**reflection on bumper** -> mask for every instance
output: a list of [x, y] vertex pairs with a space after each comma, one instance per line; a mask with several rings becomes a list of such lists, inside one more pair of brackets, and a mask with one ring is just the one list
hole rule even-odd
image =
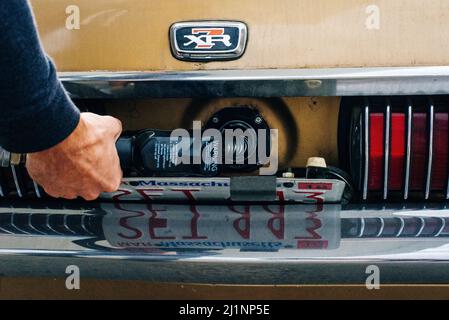
[[124, 279], [143, 279], [157, 281], [209, 283], [286, 284], [365, 283], [366, 267], [371, 264], [379, 265], [383, 283], [449, 283], [449, 211], [442, 205], [422, 207], [415, 205], [389, 207], [324, 205], [231, 205], [227, 206], [113, 203], [77, 204], [66, 202], [50, 202], [45, 205], [33, 206], [28, 203], [3, 204], [0, 208], [0, 273], [4, 275], [63, 276], [67, 265], [76, 263], [85, 277]]

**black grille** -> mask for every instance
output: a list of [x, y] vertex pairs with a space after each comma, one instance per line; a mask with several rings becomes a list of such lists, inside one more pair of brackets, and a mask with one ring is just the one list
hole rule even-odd
[[39, 186], [30, 178], [26, 169], [23, 165], [12, 165], [0, 168], [0, 197], [32, 198], [43, 198], [45, 195], [45, 193], [41, 187]]

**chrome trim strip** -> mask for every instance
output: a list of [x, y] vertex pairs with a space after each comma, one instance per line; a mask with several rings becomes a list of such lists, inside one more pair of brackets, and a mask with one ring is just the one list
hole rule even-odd
[[379, 218], [380, 222], [381, 222], [381, 226], [377, 234], [376, 233], [376, 237], [380, 237], [382, 234], [384, 230], [385, 224], [385, 222], [383, 218]]
[[[449, 200], [449, 171], [448, 173], [448, 178], [446, 182], [446, 200]], [[449, 166], [449, 161], [447, 165]], [[448, 147], [449, 149], [449, 144]]]
[[425, 199], [428, 200], [430, 195], [431, 183], [432, 168], [433, 152], [433, 142], [434, 114], [434, 107], [433, 102], [430, 101], [429, 120], [429, 143], [428, 158], [427, 169], [426, 180], [425, 195]]
[[385, 134], [384, 155], [384, 182], [383, 199], [386, 200], [388, 195], [388, 184], [389, 166], [390, 144], [390, 129], [391, 115], [391, 111], [390, 102], [388, 101], [387, 103], [385, 115]]
[[360, 233], [358, 235], [359, 238], [362, 238], [365, 230], [365, 220], [364, 218], [360, 218], [361, 225], [360, 229]]
[[412, 114], [413, 116], [412, 104], [410, 100], [409, 103], [407, 110], [407, 132], [406, 153], [406, 165], [405, 170], [404, 191], [404, 200], [408, 200], [409, 190], [410, 175], [411, 153], [411, 146], [412, 124]]
[[66, 215], [68, 214], [64, 215], [63, 222], [65, 228], [73, 234], [76, 234], [76, 232], [74, 231], [69, 227], [67, 219], [68, 219], [68, 215]]
[[47, 215], [46, 217], [45, 226], [50, 230], [58, 235], [64, 236], [62, 235], [65, 235], [55, 230], [50, 224], [50, 215]]
[[449, 175], [448, 173], [448, 178], [446, 184], [446, 200], [449, 200]]
[[435, 237], [441, 236], [440, 235], [445, 228], [446, 226], [446, 222], [444, 218], [440, 218], [440, 219], [442, 223], [442, 225], [438, 232], [435, 235]]
[[11, 169], [14, 181], [14, 182], [18, 196], [22, 198], [23, 196], [22, 189], [21, 191], [20, 185], [18, 179], [17, 173], [14, 165], [11, 165], [10, 167]]
[[425, 220], [421, 217], [419, 218], [421, 222], [421, 226], [419, 230], [415, 235], [415, 237], [419, 237], [422, 233], [424, 229], [426, 222], [425, 224]]
[[403, 232], [405, 226], [405, 222], [403, 218], [399, 218], [399, 219], [401, 223], [401, 225], [396, 235], [396, 237], [400, 237], [400, 236]]
[[[188, 262], [193, 263], [205, 263], [205, 265], [216, 263], [226, 263], [228, 266], [239, 263], [274, 264], [278, 266], [286, 263], [295, 264], [302, 264], [314, 262], [321, 263], [347, 263], [360, 262], [369, 263], [374, 261], [393, 262], [395, 263], [404, 261], [409, 262], [427, 262], [417, 257], [406, 259], [399, 259], [402, 257], [382, 258], [378, 258], [374, 256], [342, 257], [309, 257], [299, 258], [294, 260], [290, 258], [272, 258], [259, 255], [255, 257], [223, 257], [219, 256], [201, 257], [191, 257], [187, 254], [177, 259], [176, 263]], [[19, 249], [0, 249], [0, 257], [13, 256], [43, 257], [48, 258], [52, 257], [65, 258], [73, 257], [77, 258], [102, 259], [109, 264], [114, 260], [127, 260], [148, 263], [152, 261], [157, 262], [169, 262], [175, 259], [169, 255], [164, 256], [148, 254], [137, 254], [124, 251], [118, 252], [99, 253], [94, 251], [78, 250], [61, 250]], [[426, 261], [434, 261], [449, 262], [449, 259], [435, 259]]]
[[[17, 232], [21, 232], [23, 231], [17, 228], [16, 227], [14, 224], [13, 219], [14, 217], [12, 213], [10, 215], [9, 213], [10, 222], [9, 220], [10, 224], [11, 229], [13, 229], [13, 231], [9, 231], [13, 233], [11, 234], [14, 234], [14, 230], [19, 231]], [[8, 230], [3, 228], [3, 230], [8, 231]]]
[[36, 195], [38, 198], [42, 198], [42, 197], [39, 187], [35, 181], [33, 181], [33, 184]]
[[27, 235], [31, 235], [30, 233], [18, 227], [14, 222], [14, 218], [15, 214], [13, 212], [11, 215], [11, 223], [12, 227], [16, 228], [15, 229], [20, 231], [21, 232], [22, 232]]
[[84, 214], [81, 218], [81, 225], [82, 229], [88, 234], [91, 235], [94, 235], [86, 228], [85, 224], [85, 220], [86, 216]]
[[368, 190], [369, 166], [369, 106], [368, 101], [366, 107], [365, 105], [364, 116], [364, 129], [365, 133], [364, 135], [365, 139], [364, 144], [365, 144], [364, 149], [364, 157], [365, 155], [364, 164], [364, 169], [363, 190], [363, 200], [367, 200]]
[[45, 235], [45, 233], [41, 232], [41, 231], [34, 227], [31, 220], [32, 220], [32, 215], [29, 215], [28, 218], [27, 222], [29, 227], [35, 232], [42, 235]]
[[7, 234], [14, 235], [14, 233], [0, 226], [0, 231], [1, 231]]
[[11, 155], [12, 154], [1, 147], [0, 148], [0, 167], [6, 168], [10, 166]]
[[[352, 96], [389, 95], [430, 95], [449, 94], [449, 66], [432, 66], [430, 67], [400, 67], [348, 68], [294, 69], [207, 70], [187, 71], [135, 72], [62, 72], [58, 74], [66, 88], [73, 98], [97, 98], [192, 97], [252, 96], [265, 97], [294, 96]], [[225, 81], [227, 86], [222, 86]]]

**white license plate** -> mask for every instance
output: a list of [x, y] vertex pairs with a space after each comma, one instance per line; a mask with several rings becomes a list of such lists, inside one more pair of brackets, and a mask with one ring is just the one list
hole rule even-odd
[[[125, 178], [119, 190], [113, 193], [108, 193], [102, 194], [101, 198], [117, 201], [166, 201], [187, 202], [218, 201], [231, 201], [231, 178], [168, 178]], [[325, 179], [276, 178], [276, 202], [322, 203], [340, 203], [345, 187], [345, 183], [339, 180]]]

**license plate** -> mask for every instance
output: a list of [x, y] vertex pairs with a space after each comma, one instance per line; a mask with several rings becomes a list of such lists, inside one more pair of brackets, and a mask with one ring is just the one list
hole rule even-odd
[[[119, 190], [113, 193], [108, 193], [102, 194], [101, 198], [116, 201], [164, 201], [187, 202], [220, 201], [227, 201], [232, 202], [231, 197], [231, 178], [171, 178], [125, 178]], [[275, 202], [323, 203], [340, 203], [345, 187], [345, 183], [339, 180], [325, 179], [276, 178]]]

